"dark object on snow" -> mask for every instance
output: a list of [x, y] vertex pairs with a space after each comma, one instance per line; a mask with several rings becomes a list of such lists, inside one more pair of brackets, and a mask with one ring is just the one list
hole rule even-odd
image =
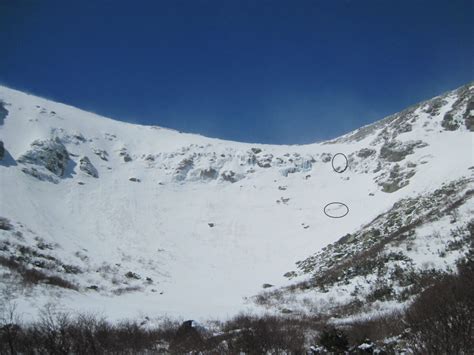
[[215, 226], [215, 224], [213, 223], [208, 223], [208, 226], [211, 227], [211, 228]]
[[138, 178], [132, 177], [128, 179], [130, 180], [128, 181], [136, 182], [140, 182], [142, 181]]
[[122, 148], [119, 152], [119, 156], [121, 156], [123, 158], [124, 162], [128, 162], [132, 161], [132, 159], [128, 152], [127, 152], [126, 148]]
[[130, 271], [128, 272], [124, 275], [128, 278], [134, 279], [138, 279], [137, 280], [141, 278], [140, 275], [137, 274], [133, 272]]

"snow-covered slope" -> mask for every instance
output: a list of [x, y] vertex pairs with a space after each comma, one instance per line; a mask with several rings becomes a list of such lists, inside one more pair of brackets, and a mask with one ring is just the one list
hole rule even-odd
[[[246, 298], [261, 292], [263, 284], [285, 286], [295, 282], [282, 275], [294, 269], [295, 262], [304, 259], [349, 233], [355, 233], [403, 199], [430, 193], [446, 183], [465, 178], [472, 189], [474, 84], [468, 85], [331, 141], [303, 146], [278, 146], [240, 143], [202, 137], [153, 126], [141, 126], [116, 121], [0, 86], [0, 250], [3, 293], [15, 298], [27, 316], [44, 303], [60, 301], [66, 308], [101, 311], [113, 319], [141, 314], [180, 316], [190, 318], [224, 317], [256, 305]], [[347, 211], [342, 204], [326, 206], [332, 202], [342, 202], [350, 211], [343, 218], [331, 218], [326, 215], [341, 216]], [[464, 214], [472, 212], [472, 200], [468, 199]]]

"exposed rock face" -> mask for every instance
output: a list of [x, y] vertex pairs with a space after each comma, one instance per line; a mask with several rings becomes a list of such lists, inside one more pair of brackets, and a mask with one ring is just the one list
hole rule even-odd
[[242, 176], [238, 175], [234, 172], [230, 170], [228, 171], [226, 171], [222, 172], [221, 176], [222, 180], [234, 183], [242, 178]]
[[273, 165], [271, 165], [273, 157], [273, 155], [271, 154], [266, 154], [259, 158], [257, 160], [257, 165], [262, 168], [269, 168]]
[[466, 110], [463, 116], [464, 117], [464, 121], [467, 129], [472, 132], [474, 131], [474, 100], [470, 101], [469, 101], [467, 105]]
[[444, 117], [442, 123], [441, 121], [441, 126], [447, 130], [452, 131], [457, 130], [460, 126], [460, 124], [456, 121], [455, 121], [453, 117], [450, 113], [446, 113]]
[[364, 158], [368, 158], [368, 157], [373, 155], [377, 152], [373, 149], [367, 148], [363, 148], [357, 152], [357, 157]]
[[96, 168], [93, 165], [87, 156], [83, 156], [80, 160], [80, 170], [84, 172], [86, 174], [95, 178], [98, 178], [98, 172]]
[[415, 175], [415, 170], [410, 168], [402, 169], [397, 163], [389, 170], [388, 176], [384, 174], [381, 180], [378, 181], [378, 185], [382, 187], [382, 191], [388, 193], [392, 193], [408, 185], [409, 183], [409, 179]]
[[0, 100], [0, 125], [2, 125], [4, 121], [8, 114], [8, 110], [6, 109], [5, 104], [4, 102]]
[[446, 112], [443, 118], [441, 125], [447, 130], [457, 130], [464, 124], [467, 130], [474, 131], [474, 86], [471, 84], [469, 84], [457, 90], [457, 99], [452, 105], [450, 110]]
[[447, 103], [445, 99], [442, 97], [438, 97], [433, 99], [428, 102], [424, 111], [432, 116], [434, 116], [438, 115], [441, 108]]
[[194, 162], [192, 157], [191, 157], [181, 160], [181, 161], [178, 165], [175, 171], [174, 176], [174, 180], [177, 181], [181, 181], [185, 180], [188, 173], [193, 167], [194, 166]]
[[13, 228], [13, 226], [7, 218], [1, 217], [0, 218], [0, 229], [3, 230], [12, 230]]
[[5, 152], [3, 141], [0, 140], [0, 160], [2, 160], [4, 156]]
[[[474, 131], [474, 83], [470, 83], [452, 92], [412, 106], [401, 112], [387, 117], [384, 119], [369, 125], [362, 127], [356, 131], [322, 144], [330, 144], [352, 142], [357, 142], [375, 134], [376, 138], [369, 145], [375, 145], [381, 142], [396, 139], [398, 135], [411, 131], [415, 122], [421, 117], [428, 113], [430, 120], [440, 120], [445, 117], [439, 117], [443, 114], [450, 114], [442, 126], [449, 130], [457, 129], [456, 126], [464, 124], [468, 130]], [[457, 99], [452, 106], [447, 112], [443, 112], [445, 107], [449, 102], [449, 95], [456, 95]], [[381, 132], [377, 133], [378, 129]]]
[[427, 146], [427, 144], [421, 141], [402, 142], [394, 140], [387, 142], [382, 146], [380, 153], [380, 158], [390, 162], [398, 162], [404, 159], [408, 155], [413, 153], [415, 148], [421, 148]]
[[33, 167], [24, 167], [20, 169], [22, 172], [35, 178], [42, 181], [48, 181], [56, 184], [59, 182], [58, 178], [54, 175], [52, 175], [43, 171], [41, 171]]
[[200, 178], [206, 180], [212, 180], [217, 178], [218, 176], [218, 172], [214, 168], [210, 167], [206, 169], [202, 169], [200, 172]]
[[35, 140], [31, 145], [31, 149], [21, 156], [17, 161], [21, 163], [27, 163], [41, 166], [59, 177], [63, 176], [69, 160], [69, 154], [65, 147], [60, 141], [59, 139], [51, 139], [47, 140]]

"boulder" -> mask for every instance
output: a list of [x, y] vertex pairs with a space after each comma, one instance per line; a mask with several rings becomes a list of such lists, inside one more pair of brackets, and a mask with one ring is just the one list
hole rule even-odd
[[134, 279], [138, 280], [141, 279], [141, 276], [134, 272], [130, 271], [129, 271], [125, 274], [125, 278], [126, 277], [130, 279]]
[[121, 156], [123, 158], [124, 162], [128, 162], [132, 161], [132, 159], [128, 152], [126, 148], [122, 148], [119, 152], [119, 156]]
[[321, 159], [323, 163], [326, 163], [331, 161], [332, 159], [332, 155], [329, 153], [322, 153], [321, 155]]
[[97, 149], [99, 148], [94, 148], [93, 150], [94, 154], [96, 154], [101, 159], [105, 161], [108, 161], [108, 154], [105, 150]]
[[80, 160], [80, 170], [84, 172], [86, 174], [95, 178], [98, 178], [98, 172], [96, 168], [93, 165], [87, 156], [83, 156]]

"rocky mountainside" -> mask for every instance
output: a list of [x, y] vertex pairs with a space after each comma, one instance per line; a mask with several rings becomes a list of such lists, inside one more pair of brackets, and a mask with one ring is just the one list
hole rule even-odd
[[341, 321], [348, 317], [404, 306], [436, 273], [453, 271], [457, 262], [466, 256], [472, 246], [473, 178], [474, 84], [469, 84], [330, 141], [302, 146], [277, 146], [223, 141], [152, 126], [141, 126], [116, 121], [0, 86], [0, 258], [2, 295], [16, 300], [25, 314], [34, 316], [38, 305], [60, 301], [64, 308], [99, 311], [115, 318], [152, 314], [163, 314], [195, 318], [224, 317], [245, 309], [293, 313], [322, 311]]

